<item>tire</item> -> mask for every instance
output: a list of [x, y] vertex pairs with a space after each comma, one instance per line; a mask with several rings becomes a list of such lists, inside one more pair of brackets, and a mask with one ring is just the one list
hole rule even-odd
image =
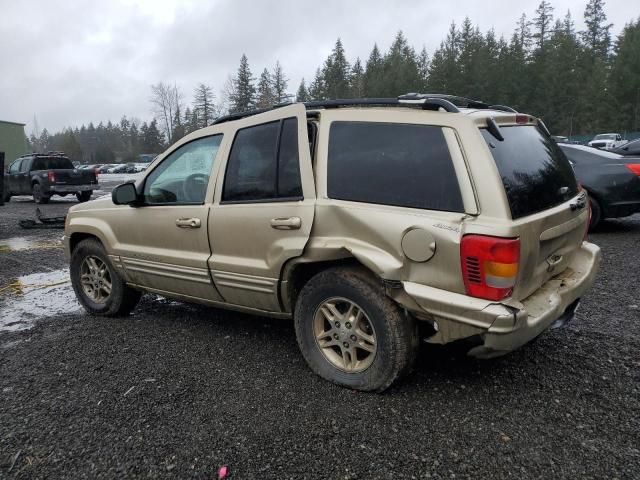
[[[419, 337], [416, 321], [411, 317], [405, 316], [400, 308], [364, 273], [357, 269], [347, 268], [333, 268], [317, 274], [303, 288], [297, 300], [294, 315], [294, 324], [299, 347], [309, 367], [320, 377], [342, 386], [361, 391], [382, 391], [411, 370], [419, 349]], [[375, 339], [367, 348], [375, 343], [375, 353], [370, 353], [355, 346], [368, 343], [357, 336], [363, 334], [366, 326], [369, 337]], [[341, 329], [334, 329], [325, 312], [336, 312], [342, 311], [343, 317], [331, 316], [342, 320]], [[346, 314], [350, 304], [361, 311], [360, 320]], [[346, 355], [351, 361], [339, 360], [345, 356], [343, 346], [347, 346], [356, 352], [354, 364], [352, 355]], [[349, 362], [353, 368], [344, 367]], [[322, 332], [327, 329], [334, 333]]]
[[79, 202], [85, 202], [90, 200], [93, 192], [91, 191], [82, 191], [84, 192], [80, 192], [76, 193], [76, 196]]
[[591, 217], [588, 231], [594, 231], [601, 223], [603, 219], [602, 216], [602, 210], [600, 205], [596, 199], [591, 196], [590, 195], [589, 199], [591, 210]]
[[32, 187], [32, 192], [35, 204], [45, 204], [49, 202], [50, 196], [43, 193], [41, 187], [39, 183], [34, 183]]
[[[97, 239], [87, 239], [80, 242], [73, 251], [71, 255], [70, 272], [72, 285], [78, 299], [87, 312], [94, 315], [110, 317], [123, 316], [129, 314], [136, 306], [141, 296], [141, 292], [128, 287], [112, 266], [102, 244]], [[110, 281], [111, 285], [109, 294], [101, 287], [100, 292], [103, 298], [88, 294], [88, 290], [83, 284], [81, 277], [86, 270], [92, 263], [105, 268], [106, 274], [102, 277], [102, 281]], [[97, 289], [90, 288], [95, 294]]]

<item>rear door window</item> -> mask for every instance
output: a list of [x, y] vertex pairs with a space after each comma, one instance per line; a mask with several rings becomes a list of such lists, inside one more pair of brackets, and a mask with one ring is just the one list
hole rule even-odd
[[351, 201], [414, 208], [458, 212], [464, 212], [463, 202], [452, 159], [441, 127], [428, 125], [370, 122], [333, 122], [330, 131], [328, 159], [328, 194], [330, 198]]
[[490, 149], [503, 182], [513, 219], [516, 219], [554, 207], [568, 200], [577, 194], [578, 189], [573, 170], [565, 155], [552, 138], [547, 136], [536, 126], [504, 126], [500, 129], [505, 141], [499, 141], [485, 129], [480, 130]]

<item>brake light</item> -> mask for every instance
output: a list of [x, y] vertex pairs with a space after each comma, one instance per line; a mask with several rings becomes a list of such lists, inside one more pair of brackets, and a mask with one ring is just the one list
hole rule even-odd
[[626, 164], [626, 166], [630, 171], [639, 176], [640, 176], [640, 164]]
[[51, 183], [55, 183], [55, 172], [54, 172], [50, 170], [48, 172], [48, 182]]
[[516, 123], [519, 124], [528, 124], [530, 120], [529, 118], [531, 118], [529, 116], [520, 114], [517, 114], [516, 117]]
[[463, 277], [467, 295], [488, 300], [501, 300], [511, 295], [516, 282], [518, 272], [520, 252], [520, 240], [480, 235], [466, 235], [462, 238], [461, 247], [461, 257]]

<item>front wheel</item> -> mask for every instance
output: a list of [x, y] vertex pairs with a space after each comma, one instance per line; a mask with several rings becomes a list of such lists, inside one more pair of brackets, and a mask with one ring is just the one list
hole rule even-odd
[[85, 202], [90, 200], [93, 192], [91, 191], [82, 191], [84, 192], [80, 192], [76, 193], [76, 196], [79, 202]]
[[294, 320], [297, 340], [301, 351], [310, 368], [321, 377], [342, 386], [363, 391], [383, 391], [412, 368], [417, 353], [419, 340], [416, 323], [411, 317], [405, 316], [395, 303], [385, 295], [381, 288], [356, 269], [336, 268], [319, 273], [308, 282], [301, 292], [295, 307]]
[[103, 316], [119, 316], [128, 314], [134, 309], [140, 299], [141, 293], [129, 287], [113, 268], [101, 243], [94, 239], [87, 239], [80, 242], [72, 252], [70, 270], [72, 285], [78, 299], [88, 313]]
[[38, 183], [34, 183], [33, 187], [32, 188], [32, 193], [34, 201], [37, 204], [45, 204], [49, 202], [50, 196], [44, 193], [43, 193], [41, 185]]

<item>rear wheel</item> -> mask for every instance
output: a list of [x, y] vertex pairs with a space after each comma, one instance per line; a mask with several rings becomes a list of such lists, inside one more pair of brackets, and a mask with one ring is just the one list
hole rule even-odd
[[80, 192], [76, 193], [76, 196], [79, 202], [85, 202], [90, 200], [91, 199], [92, 191], [82, 191], [84, 192]]
[[591, 210], [591, 217], [589, 227], [589, 231], [595, 230], [599, 225], [603, 219], [602, 216], [602, 210], [597, 200], [590, 196], [589, 198]]
[[104, 316], [119, 316], [128, 314], [134, 309], [140, 299], [141, 293], [129, 287], [113, 268], [101, 243], [94, 239], [86, 239], [79, 243], [72, 253], [70, 267], [71, 281], [78, 300], [89, 313]]
[[34, 200], [35, 203], [40, 204], [45, 204], [49, 202], [50, 196], [46, 194], [43, 193], [41, 185], [38, 183], [34, 183], [33, 187], [32, 188], [32, 193]]
[[294, 319], [297, 340], [302, 353], [310, 368], [318, 375], [341, 386], [364, 391], [382, 391], [411, 369], [418, 351], [419, 338], [415, 321], [404, 314], [393, 301], [385, 295], [381, 288], [354, 269], [338, 268], [321, 272], [310, 280], [302, 290], [296, 304]]

